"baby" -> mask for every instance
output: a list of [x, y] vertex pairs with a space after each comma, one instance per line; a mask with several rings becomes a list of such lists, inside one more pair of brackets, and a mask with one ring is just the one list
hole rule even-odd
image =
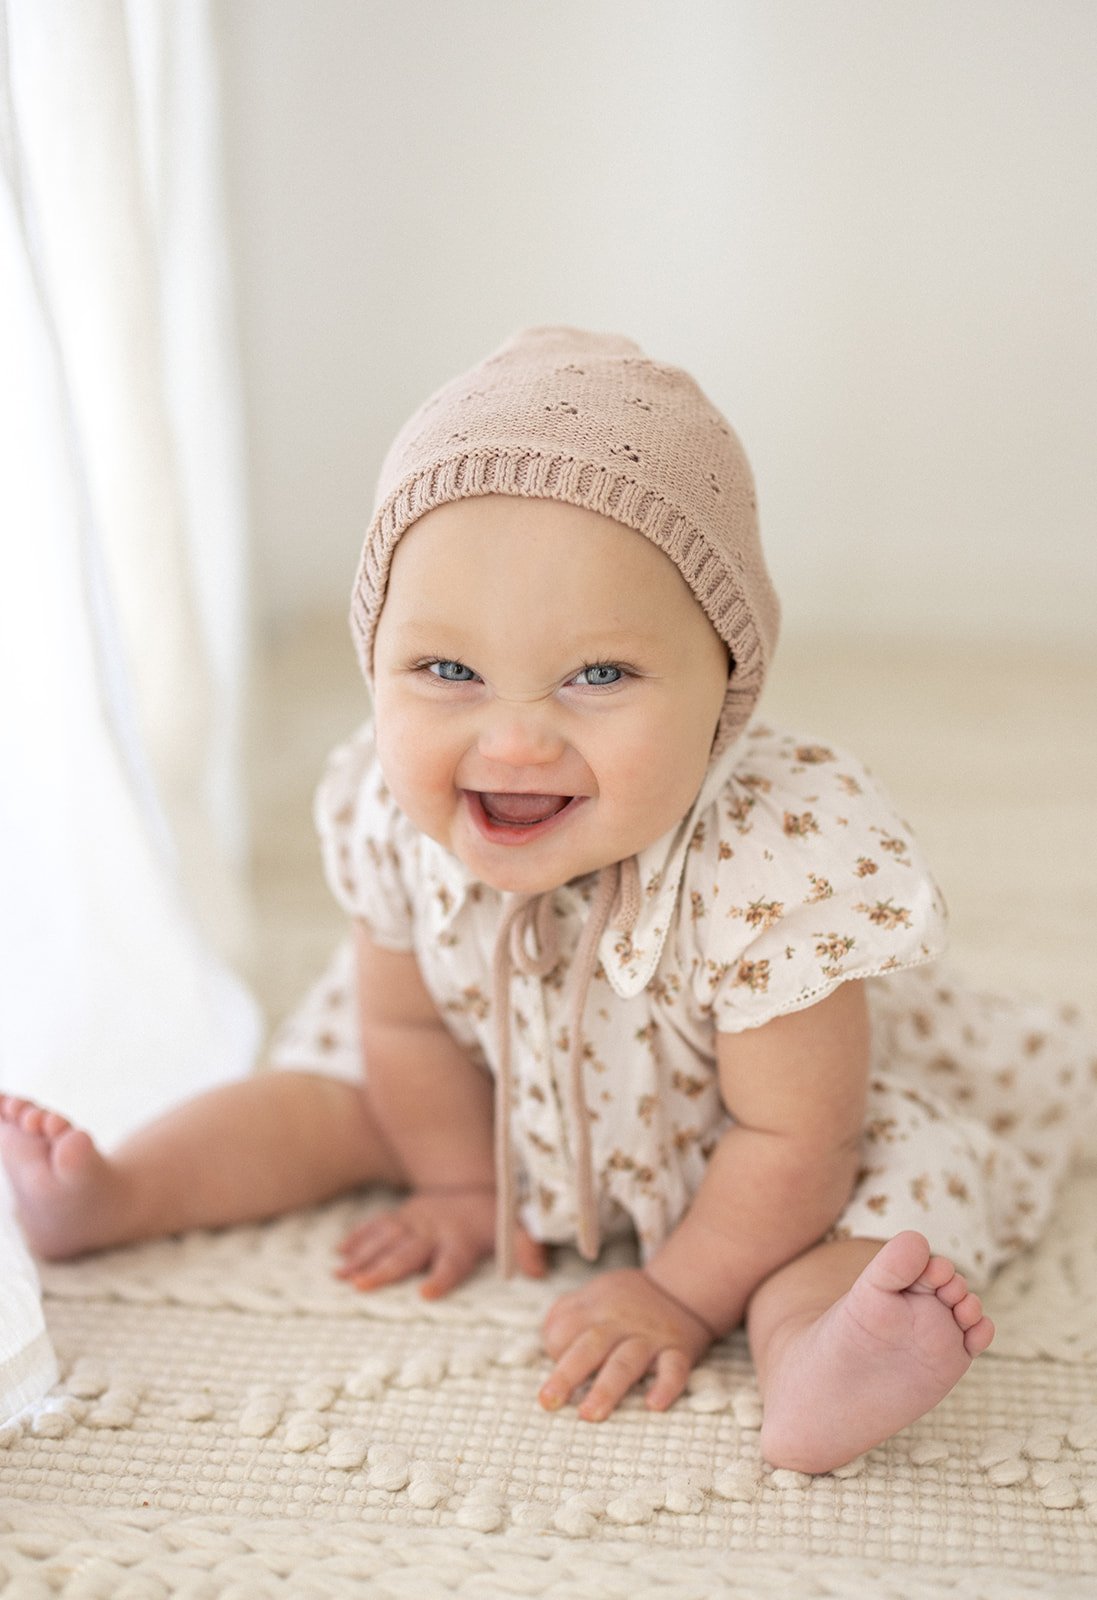
[[343, 1244], [339, 1275], [366, 1291], [421, 1273], [424, 1296], [446, 1295], [494, 1251], [504, 1272], [546, 1273], [546, 1244], [572, 1241], [593, 1261], [603, 1236], [634, 1236], [643, 1265], [604, 1272], [554, 1302], [542, 1329], [551, 1366], [539, 1398], [552, 1411], [583, 1389], [580, 1416], [602, 1421], [644, 1377], [649, 1408], [669, 1407], [712, 1342], [745, 1322], [764, 1400], [763, 1452], [772, 1464], [818, 1473], [843, 1464], [933, 1408], [994, 1337], [977, 1292], [1004, 1261], [1038, 1237], [1072, 1150], [1067, 1131], [1094, 1102], [1093, 1047], [1071, 1020], [1037, 1007], [969, 995], [939, 972], [944, 906], [913, 839], [866, 771], [847, 753], [751, 721], [777, 637], [777, 605], [759, 546], [751, 473], [735, 434], [684, 371], [651, 362], [631, 340], [563, 327], [529, 328], [430, 398], [399, 434], [384, 463], [351, 614], [374, 717], [332, 755], [316, 803], [327, 874], [354, 933], [281, 1034], [270, 1070], [187, 1102], [106, 1155], [62, 1117], [12, 1095], [1, 1102], [0, 1142], [30, 1244], [52, 1259], [165, 1233], [263, 1218], [374, 1183], [409, 1191], [402, 1204], [361, 1224]]

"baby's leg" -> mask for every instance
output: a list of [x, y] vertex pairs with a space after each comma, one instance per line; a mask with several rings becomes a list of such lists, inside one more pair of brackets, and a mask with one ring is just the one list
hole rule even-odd
[[979, 1301], [947, 1258], [932, 1255], [925, 1237], [907, 1230], [887, 1242], [859, 1239], [823, 1243], [774, 1273], [754, 1294], [748, 1312], [748, 1331], [763, 1398], [762, 1451], [769, 1463], [813, 1473], [830, 1471], [891, 1436], [933, 1408], [965, 1373], [973, 1358], [988, 1347], [995, 1332]]
[[110, 1157], [100, 1153], [87, 1133], [72, 1127], [62, 1116], [13, 1096], [0, 1096], [0, 1154], [14, 1190], [18, 1214], [33, 1249], [49, 1260], [185, 1230], [260, 1220], [300, 1206], [318, 1203], [370, 1182], [401, 1184], [401, 1169], [373, 1119], [365, 1087], [312, 1073], [278, 1070], [226, 1084], [179, 1105], [130, 1137]]

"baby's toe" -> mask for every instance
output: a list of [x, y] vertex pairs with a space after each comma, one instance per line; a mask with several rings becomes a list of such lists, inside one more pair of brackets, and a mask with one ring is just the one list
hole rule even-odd
[[956, 1274], [952, 1261], [940, 1255], [932, 1255], [918, 1280], [919, 1285], [932, 1289], [938, 1293], [955, 1278]]
[[67, 1119], [59, 1113], [28, 1100], [16, 1102], [17, 1108], [15, 1114], [8, 1119], [14, 1122], [22, 1132], [36, 1136], [52, 1139], [69, 1130], [71, 1125]]
[[965, 1331], [973, 1329], [983, 1316], [982, 1305], [979, 1297], [972, 1293], [968, 1293], [952, 1308], [954, 1317], [959, 1327]]
[[884, 1243], [865, 1269], [858, 1282], [867, 1286], [870, 1291], [883, 1291], [887, 1293], [899, 1293], [922, 1281], [930, 1263], [929, 1244], [923, 1235], [912, 1230], [905, 1230]]
[[995, 1335], [994, 1323], [984, 1315], [969, 1329], [964, 1333], [964, 1344], [967, 1354], [974, 1357], [985, 1351], [991, 1343]]
[[962, 1302], [969, 1293], [967, 1281], [962, 1274], [954, 1272], [952, 1276], [938, 1287], [936, 1291], [937, 1297], [941, 1302], [950, 1308], [954, 1308]]

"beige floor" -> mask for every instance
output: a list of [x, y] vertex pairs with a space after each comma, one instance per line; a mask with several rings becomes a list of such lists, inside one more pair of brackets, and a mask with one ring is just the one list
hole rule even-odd
[[[905, 646], [840, 639], [794, 640], [783, 641], [760, 711], [782, 726], [848, 747], [872, 768], [924, 845], [950, 905], [954, 961], [976, 984], [1094, 1005], [1097, 965], [1097, 656], [1016, 650], [1011, 647]], [[256, 828], [255, 879], [259, 921], [254, 986], [273, 1021], [319, 968], [342, 931], [342, 918], [322, 879], [310, 814], [311, 795], [325, 752], [369, 710], [343, 614], [315, 616], [266, 650], [259, 670], [253, 775]]]

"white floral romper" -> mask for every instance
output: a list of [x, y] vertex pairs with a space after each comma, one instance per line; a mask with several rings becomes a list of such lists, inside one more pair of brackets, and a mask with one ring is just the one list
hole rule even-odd
[[[730, 1121], [718, 1093], [714, 1034], [748, 1029], [816, 1002], [846, 979], [866, 979], [873, 1029], [873, 1066], [861, 1172], [834, 1233], [878, 1238], [916, 1227], [980, 1288], [1013, 1253], [1038, 1239], [1077, 1140], [1097, 1113], [1097, 1050], [1083, 1023], [1070, 1010], [970, 993], [940, 966], [946, 916], [941, 896], [909, 831], [863, 766], [842, 751], [755, 723], [710, 769], [690, 815], [637, 858], [643, 905], [630, 937], [607, 925], [583, 1013], [585, 1080], [599, 1219], [605, 1237], [634, 1231], [646, 1260], [681, 1218], [700, 1184], [708, 1155]], [[326, 874], [337, 899], [384, 947], [415, 952], [426, 984], [452, 1033], [487, 1071], [494, 1065], [492, 955], [509, 897], [476, 881], [453, 855], [413, 828], [387, 793], [367, 723], [331, 754], [315, 801]], [[574, 1169], [564, 1087], [570, 1042], [566, 972], [591, 902], [596, 873], [555, 890], [551, 899], [562, 962], [546, 979], [514, 973], [509, 993], [515, 1112], [511, 1129], [525, 1226], [545, 1242], [572, 1242], [576, 1231]], [[349, 938], [273, 1042], [272, 1065], [362, 1078]]]

